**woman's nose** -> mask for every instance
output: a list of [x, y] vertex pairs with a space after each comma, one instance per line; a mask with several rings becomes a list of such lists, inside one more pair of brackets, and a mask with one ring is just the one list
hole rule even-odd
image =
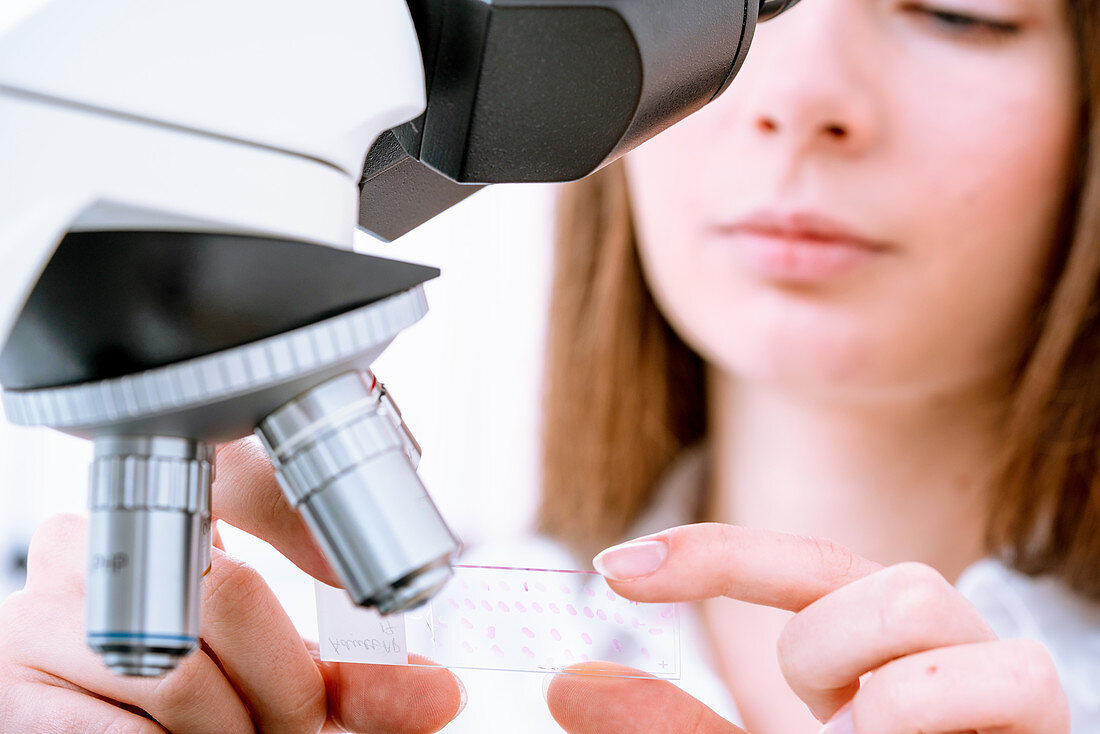
[[882, 124], [880, 102], [876, 93], [872, 59], [868, 57], [867, 46], [873, 41], [864, 37], [850, 3], [839, 0], [818, 0], [803, 3], [760, 28], [745, 66], [754, 65], [741, 99], [754, 135], [788, 148], [792, 156], [820, 153], [831, 154], [855, 154], [867, 148], [879, 133]]

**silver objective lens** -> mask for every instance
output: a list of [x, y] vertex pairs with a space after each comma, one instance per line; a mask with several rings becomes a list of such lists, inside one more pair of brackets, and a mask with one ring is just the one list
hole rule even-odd
[[370, 372], [355, 371], [335, 377], [284, 405], [261, 422], [256, 432], [274, 462], [278, 479], [288, 499], [303, 515], [351, 597], [360, 606], [375, 606], [383, 615], [410, 609], [427, 601], [451, 576], [450, 564], [460, 548], [414, 470], [421, 454], [392, 400]]
[[95, 439], [95, 455], [91, 468], [89, 550], [86, 596], [87, 641], [111, 670], [124, 675], [158, 676], [176, 667], [179, 660], [198, 646], [200, 619], [200, 579], [210, 562], [210, 492], [214, 471], [214, 448], [201, 442], [178, 438], [103, 436]]

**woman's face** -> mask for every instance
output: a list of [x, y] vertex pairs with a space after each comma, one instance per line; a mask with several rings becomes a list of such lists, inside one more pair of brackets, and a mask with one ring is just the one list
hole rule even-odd
[[971, 386], [1002, 374], [1018, 355], [1060, 216], [1077, 131], [1075, 52], [1062, 0], [804, 0], [794, 9], [758, 27], [747, 61], [732, 85], [717, 101], [630, 154], [627, 165], [644, 269], [659, 305], [683, 337], [712, 363], [730, 374], [829, 397], [918, 397]]

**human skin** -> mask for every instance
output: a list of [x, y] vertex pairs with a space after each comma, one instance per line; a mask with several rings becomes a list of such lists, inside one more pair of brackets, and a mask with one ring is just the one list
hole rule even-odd
[[[835, 541], [884, 567], [823, 591], [805, 610], [777, 594], [768, 608], [717, 583], [737, 576], [753, 544], [718, 544], [729, 553], [689, 554], [647, 581], [621, 583], [615, 588], [629, 598], [703, 600], [704, 617], [722, 674], [753, 734], [814, 732], [855, 692], [857, 677], [894, 658], [891, 676], [938, 671], [896, 687], [911, 694], [890, 700], [872, 686], [854, 698], [854, 732], [977, 730], [1065, 731], [1064, 698], [1043, 648], [991, 640], [981, 623], [945, 639], [933, 634], [970, 605], [947, 583], [983, 554], [982, 528], [1006, 380], [1018, 359], [1044, 280], [1073, 158], [1077, 120], [1075, 53], [1062, 2], [1043, 0], [806, 0], [774, 21], [760, 25], [745, 66], [723, 98], [629, 154], [627, 168], [643, 270], [658, 305], [677, 331], [708, 362], [711, 516], [729, 523], [827, 539], [808, 544], [802, 567]], [[609, 698], [632, 701], [629, 682], [561, 678], [550, 685], [550, 709], [570, 732], [616, 731]], [[737, 221], [764, 208], [783, 216], [810, 211], [838, 220], [862, 239], [859, 247], [830, 247], [734, 228]], [[674, 693], [639, 697], [630, 714], [657, 731], [725, 731]], [[851, 623], [883, 607], [893, 624], [892, 641]], [[838, 692], [825, 704], [805, 681], [831, 677]], [[777, 562], [753, 581], [775, 589], [789, 570]], [[825, 650], [826, 630], [851, 629], [841, 650]], [[950, 696], [920, 696], [925, 678], [949, 685]], [[1017, 717], [975, 724], [990, 707]], [[1058, 713], [1037, 723], [1035, 710]]]
[[[439, 730], [462, 709], [464, 693], [455, 675], [439, 667], [398, 667], [321, 662], [316, 642], [302, 639], [269, 587], [256, 571], [215, 546], [210, 570], [202, 584], [202, 649], [186, 657], [177, 669], [162, 678], [138, 679], [119, 676], [109, 671], [84, 642], [83, 603], [87, 521], [77, 515], [54, 516], [39, 528], [30, 545], [27, 586], [0, 605], [0, 730], [39, 733], [85, 731], [149, 734], [171, 732], [234, 734], [248, 732], [384, 732], [425, 734]], [[218, 453], [218, 478], [212, 491], [213, 515], [266, 540], [309, 574], [332, 585], [340, 585], [298, 514], [287, 505], [268, 462], [258, 445], [244, 441], [222, 447]]]

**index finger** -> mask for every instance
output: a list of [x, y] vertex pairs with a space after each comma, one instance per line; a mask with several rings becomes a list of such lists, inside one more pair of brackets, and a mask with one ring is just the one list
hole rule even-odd
[[606, 549], [594, 558], [594, 565], [618, 594], [633, 600], [647, 602], [689, 601], [721, 596], [797, 612], [820, 598], [845, 585], [879, 570], [881, 565], [860, 557], [845, 547], [827, 540], [715, 523], [703, 523], [674, 528]]
[[301, 569], [315, 578], [332, 586], [341, 587], [342, 583], [332, 569], [301, 515], [288, 502], [275, 477], [274, 469], [263, 448], [252, 439], [243, 439], [218, 446], [216, 461], [216, 477], [212, 490], [212, 516], [269, 543]]

